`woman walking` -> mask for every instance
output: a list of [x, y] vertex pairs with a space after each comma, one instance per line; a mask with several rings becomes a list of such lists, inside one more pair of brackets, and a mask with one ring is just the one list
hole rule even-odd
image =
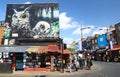
[[89, 55], [86, 60], [86, 64], [87, 62], [86, 67], [87, 65], [87, 70], [90, 70], [92, 65], [93, 65], [92, 62], [91, 57]]

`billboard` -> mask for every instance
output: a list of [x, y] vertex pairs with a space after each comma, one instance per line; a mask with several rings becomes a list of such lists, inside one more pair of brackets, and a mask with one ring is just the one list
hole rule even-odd
[[7, 4], [6, 18], [5, 21], [9, 23], [11, 30], [11, 37], [29, 38], [36, 38], [53, 37], [59, 37], [59, 10], [58, 3], [37, 3], [35, 4]]
[[106, 38], [106, 34], [101, 34], [103, 35], [98, 36], [97, 41], [98, 39], [98, 47], [101, 47], [99, 48], [104, 47], [108, 46], [107, 39]]

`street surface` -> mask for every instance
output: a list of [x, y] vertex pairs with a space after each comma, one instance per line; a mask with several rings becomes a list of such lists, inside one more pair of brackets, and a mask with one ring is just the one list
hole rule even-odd
[[61, 73], [57, 71], [55, 72], [28, 72], [18, 71], [12, 74], [0, 74], [0, 77], [120, 77], [120, 63], [115, 63], [111, 62], [109, 63], [105, 62], [101, 62], [95, 61], [94, 63], [93, 61], [93, 65], [91, 69], [92, 70], [79, 70], [78, 72], [74, 72], [70, 73], [69, 72]]
[[[109, 63], [105, 62], [94, 62], [94, 66], [92, 67], [92, 71], [90, 72], [85, 72], [81, 74], [82, 73], [78, 73], [67, 77], [74, 77], [72, 76], [77, 77], [120, 77], [120, 63], [113, 63], [109, 62], [111, 63], [107, 62]], [[64, 77], [66, 77], [65, 75]]]

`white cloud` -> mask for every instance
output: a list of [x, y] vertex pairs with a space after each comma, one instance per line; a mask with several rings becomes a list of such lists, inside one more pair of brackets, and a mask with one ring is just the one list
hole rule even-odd
[[[82, 32], [83, 36], [85, 34], [89, 34], [94, 27], [93, 25], [89, 25], [87, 26], [83, 26], [82, 28], [86, 28], [86, 29], [83, 29]], [[80, 36], [81, 33], [81, 27], [78, 27], [72, 34], [79, 34]], [[86, 27], [91, 27], [89, 28]]]
[[31, 2], [26, 2], [23, 4], [31, 4]]
[[107, 27], [98, 27], [98, 29], [97, 27], [95, 31], [94, 29], [93, 35], [98, 34], [105, 34], [107, 31]]
[[72, 38], [63, 38], [63, 42], [67, 44], [67, 47], [70, 47], [70, 44], [75, 40]]
[[78, 26], [79, 26], [77, 22], [73, 21], [74, 20], [70, 17], [66, 16], [66, 14], [68, 13], [64, 12], [59, 15], [60, 23], [60, 28], [65, 30], [70, 28], [74, 28]]

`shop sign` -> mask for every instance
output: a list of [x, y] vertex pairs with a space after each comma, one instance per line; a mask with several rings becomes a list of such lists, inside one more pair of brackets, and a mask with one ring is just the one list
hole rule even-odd
[[4, 45], [8, 45], [8, 43], [9, 39], [4, 39]]
[[99, 36], [98, 35], [97, 41], [98, 39], [98, 47], [104, 47], [108, 46], [106, 38], [106, 35], [104, 34]]

